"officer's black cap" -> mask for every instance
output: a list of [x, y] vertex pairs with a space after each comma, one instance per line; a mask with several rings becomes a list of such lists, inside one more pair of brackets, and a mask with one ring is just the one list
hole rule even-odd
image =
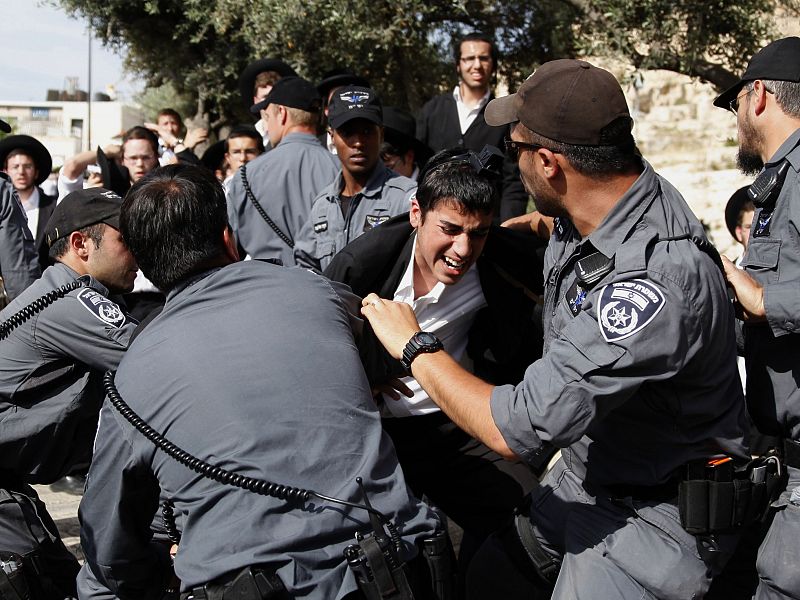
[[0, 131], [4, 132], [5, 133], [10, 133], [11, 131], [11, 126], [6, 122], [1, 119], [0, 120]]
[[119, 231], [119, 220], [122, 198], [114, 192], [103, 188], [88, 188], [70, 193], [56, 206], [47, 224], [46, 237], [47, 242], [50, 247], [59, 239], [69, 235], [73, 232], [98, 223], [105, 223]]
[[279, 59], [268, 59], [260, 59], [250, 63], [242, 73], [239, 79], [239, 90], [245, 106], [250, 107], [252, 104], [253, 94], [253, 90], [257, 76], [262, 72], [273, 71], [284, 77], [291, 76], [298, 76], [293, 68], [283, 61]]
[[358, 118], [365, 119], [379, 125], [383, 125], [383, 115], [382, 104], [375, 91], [371, 88], [358, 86], [346, 86], [336, 92], [331, 99], [328, 110], [328, 120], [331, 127], [337, 129], [349, 121]]
[[433, 154], [432, 149], [428, 146], [416, 138], [416, 122], [413, 116], [409, 113], [399, 108], [388, 106], [383, 108], [383, 114], [384, 136], [385, 141], [393, 145], [410, 147], [414, 150], [415, 160], [418, 165], [423, 166]]
[[736, 191], [729, 199], [725, 208], [725, 223], [732, 237], [736, 240], [736, 228], [738, 224], [740, 214], [744, 206], [748, 201], [752, 202], [747, 193], [749, 186], [744, 186]]
[[767, 80], [800, 82], [800, 37], [788, 37], [773, 42], [760, 50], [752, 57], [745, 72], [739, 82], [726, 90], [715, 99], [713, 104], [718, 107], [728, 109], [731, 101], [736, 98], [744, 85], [751, 81], [757, 80]]
[[326, 72], [317, 86], [317, 90], [325, 101], [329, 93], [334, 87], [351, 86], [369, 87], [369, 81], [362, 77], [347, 69], [337, 68]]
[[36, 166], [38, 174], [35, 184], [40, 186], [49, 176], [52, 169], [52, 159], [50, 153], [43, 144], [31, 136], [25, 135], [13, 135], [0, 140], [0, 167], [5, 168], [6, 159], [9, 153], [14, 150], [22, 150], [32, 158]]
[[270, 104], [276, 104], [309, 112], [317, 112], [321, 110], [322, 102], [318, 91], [311, 83], [304, 79], [296, 76], [287, 76], [276, 82], [269, 94], [260, 102], [255, 104], [250, 108], [250, 112], [256, 116]]

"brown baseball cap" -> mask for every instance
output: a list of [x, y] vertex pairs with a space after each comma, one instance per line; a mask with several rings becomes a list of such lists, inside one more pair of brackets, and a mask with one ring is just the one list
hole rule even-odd
[[[485, 120], [489, 125], [496, 126], [519, 122], [535, 133], [565, 144], [594, 146], [613, 145], [632, 141], [631, 130], [633, 122], [622, 90], [615, 77], [609, 72], [582, 60], [562, 59], [544, 63], [522, 84], [516, 93], [490, 102], [485, 110]], [[617, 124], [619, 119], [625, 119], [629, 126], [609, 128], [612, 124]]]

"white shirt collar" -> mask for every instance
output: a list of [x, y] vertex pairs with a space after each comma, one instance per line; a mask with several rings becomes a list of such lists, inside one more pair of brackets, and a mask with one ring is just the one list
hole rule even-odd
[[428, 293], [416, 299], [414, 297], [414, 272], [417, 238], [415, 232], [411, 252], [411, 258], [407, 267], [398, 285], [394, 298], [395, 301], [402, 301], [415, 306], [415, 304], [430, 304], [438, 302], [446, 286], [441, 282], [438, 281]]
[[[471, 112], [477, 112], [488, 102], [491, 92], [488, 88], [484, 95], [475, 107], [468, 109]], [[465, 109], [467, 108], [463, 100], [460, 90], [460, 85], [456, 85], [453, 92], [453, 96], [457, 104]]]

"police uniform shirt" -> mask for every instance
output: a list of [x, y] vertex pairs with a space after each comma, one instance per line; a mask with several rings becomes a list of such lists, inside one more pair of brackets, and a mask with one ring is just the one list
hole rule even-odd
[[34, 239], [27, 224], [24, 210], [11, 183], [3, 177], [0, 177], [0, 271], [8, 296], [12, 299], [19, 295], [23, 290], [35, 281], [40, 274], [37, 255], [34, 244]]
[[772, 212], [758, 206], [754, 215], [749, 244], [742, 260], [743, 268], [763, 286], [766, 323], [744, 324], [748, 408], [755, 422], [762, 433], [787, 437], [800, 442], [800, 387], [796, 370], [800, 364], [800, 227], [800, 130], [796, 130], [781, 146], [765, 167], [775, 166], [786, 160], [789, 164], [789, 169]]
[[[304, 133], [290, 133], [283, 138], [278, 146], [246, 164], [246, 174], [254, 196], [270, 218], [284, 234], [296, 241], [299, 231], [307, 221], [314, 198], [335, 178], [340, 166], [338, 160], [325, 149], [313, 135]], [[228, 219], [239, 243], [249, 256], [260, 259], [279, 258], [285, 266], [295, 265], [293, 251], [268, 224], [247, 197], [240, 172], [236, 172], [233, 176], [228, 188]]]
[[[280, 267], [260, 261], [245, 261], [204, 273], [169, 294], [164, 310], [137, 337], [115, 375], [119, 393], [135, 412], [178, 446], [207, 461], [244, 475], [313, 490], [355, 502], [363, 502], [354, 478], [362, 475], [371, 504], [394, 520], [404, 540], [404, 559], [413, 555], [413, 540], [434, 530], [433, 514], [408, 492], [391, 443], [383, 432], [350, 326], [359, 300], [325, 279], [301, 269]], [[147, 544], [149, 527], [160, 496], [173, 499], [181, 543], [174, 567], [184, 591], [251, 564], [273, 566], [293, 597], [321, 600], [341, 598], [357, 588], [341, 553], [359, 531], [368, 532], [367, 513], [317, 500], [289, 503], [202, 478], [159, 451], [108, 404], [102, 410], [95, 454], [81, 507], [82, 546], [94, 574], [136, 597], [144, 596], [144, 588], [157, 584]]]
[[[702, 227], [678, 192], [645, 163], [644, 171], [595, 231], [583, 240], [567, 220], [558, 218], [545, 262], [545, 354], [527, 370], [521, 385], [496, 387], [491, 398], [492, 416], [510, 448], [524, 458], [534, 459], [545, 441], [562, 448], [565, 463], [580, 477], [595, 484], [655, 485], [669, 480], [686, 461], [723, 453], [743, 458], [744, 403], [736, 368], [734, 317], [720, 268], [686, 236], [704, 237]], [[603, 262], [579, 261], [598, 252], [613, 260], [604, 276], [593, 285], [580, 283], [591, 278], [584, 270]]]
[[341, 170], [333, 182], [314, 200], [310, 217], [298, 236], [295, 252], [295, 260], [298, 265], [323, 271], [328, 265], [334, 254], [363, 233], [410, 209], [410, 201], [416, 190], [416, 182], [389, 169], [379, 160], [374, 171], [360, 192], [352, 197], [346, 215], [342, 214], [339, 195], [344, 188], [344, 182]]
[[[104, 395], [101, 379], [106, 370], [116, 368], [124, 353], [136, 323], [128, 318], [118, 304], [108, 298], [110, 292], [100, 283], [91, 277], [89, 286], [74, 290], [33, 316], [0, 342], [0, 467], [22, 475], [28, 483], [50, 483], [62, 476], [75, 464], [89, 457], [99, 409]], [[75, 280], [78, 274], [64, 264], [57, 263], [0, 313], [0, 320], [4, 321], [39, 297]]]

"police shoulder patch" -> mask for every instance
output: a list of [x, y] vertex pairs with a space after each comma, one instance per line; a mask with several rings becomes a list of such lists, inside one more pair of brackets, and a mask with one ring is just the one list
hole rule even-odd
[[89, 288], [83, 288], [77, 293], [77, 298], [82, 306], [83, 306], [98, 319], [104, 323], [117, 328], [121, 327], [125, 323], [126, 315], [118, 305], [101, 294]]
[[600, 329], [604, 339], [609, 342], [625, 339], [637, 333], [646, 327], [662, 309], [666, 301], [662, 292], [653, 282], [639, 279], [612, 283], [602, 288], [597, 306], [597, 316]]

